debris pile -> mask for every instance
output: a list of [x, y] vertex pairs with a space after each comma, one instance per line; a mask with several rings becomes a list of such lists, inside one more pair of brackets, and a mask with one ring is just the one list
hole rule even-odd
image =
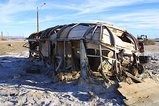
[[[142, 82], [136, 77], [143, 72], [143, 68], [139, 61], [139, 52], [137, 39], [125, 30], [106, 23], [78, 23], [76, 24], [62, 25], [58, 25], [54, 27], [38, 32], [40, 33], [35, 33], [31, 34], [28, 38], [30, 55], [29, 57], [35, 60], [37, 59], [52, 67], [52, 72], [53, 78], [57, 77], [61, 80], [83, 79], [87, 79], [89, 77], [95, 76], [101, 78], [108, 83], [112, 81], [109, 80], [116, 79], [122, 81], [125, 76], [130, 78], [137, 82]], [[71, 75], [68, 73], [77, 73]]]

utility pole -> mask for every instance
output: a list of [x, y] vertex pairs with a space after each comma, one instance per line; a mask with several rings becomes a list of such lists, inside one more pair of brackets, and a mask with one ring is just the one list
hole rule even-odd
[[[37, 28], [37, 31], [36, 38], [38, 38], [39, 28], [40, 24], [39, 23], [39, 8], [37, 5], [36, 14]], [[39, 7], [41, 7], [45, 5], [46, 5], [46, 3], [42, 3], [44, 4]]]
[[1, 32], [1, 38], [3, 38], [3, 32]]
[[37, 17], [37, 33], [39, 33], [39, 10], [37, 6], [37, 15], [36, 13]]

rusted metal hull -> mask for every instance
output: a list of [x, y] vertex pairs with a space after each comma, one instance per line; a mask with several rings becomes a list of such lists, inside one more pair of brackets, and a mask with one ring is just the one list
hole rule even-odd
[[[138, 68], [139, 64], [138, 55], [138, 51], [137, 42], [135, 38], [125, 30], [115, 27], [115, 26], [103, 23], [76, 23], [78, 24], [60, 25], [47, 29], [43, 31], [42, 31], [37, 34], [33, 34], [29, 36], [28, 40], [30, 45], [30, 57], [37, 58], [39, 58], [39, 60], [42, 60], [48, 64], [52, 65], [54, 70], [53, 71], [57, 73], [61, 72], [76, 71], [81, 71], [81, 75], [84, 77], [86, 73], [87, 69], [91, 72], [99, 72], [102, 76], [107, 82], [109, 78], [115, 76], [119, 77], [118, 80], [124, 74], [123, 71], [131, 71], [128, 73], [133, 74], [133, 70], [129, 70], [134, 68]], [[85, 74], [84, 73], [83, 69], [84, 71], [85, 69]], [[37, 37], [38, 34], [38, 39]]]

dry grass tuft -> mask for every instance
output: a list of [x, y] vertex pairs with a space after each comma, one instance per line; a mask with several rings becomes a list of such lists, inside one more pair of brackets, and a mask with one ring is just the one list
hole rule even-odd
[[146, 45], [155, 45], [156, 44], [155, 41], [151, 40], [147, 40], [143, 43]]
[[0, 37], [0, 41], [5, 41], [9, 39], [5, 37]]

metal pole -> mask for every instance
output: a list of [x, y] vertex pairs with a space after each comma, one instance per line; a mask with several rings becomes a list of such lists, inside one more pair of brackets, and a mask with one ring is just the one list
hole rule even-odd
[[39, 33], [39, 10], [37, 6], [37, 33]]
[[102, 65], [103, 60], [102, 53], [102, 48], [100, 43], [99, 47], [100, 57], [101, 69], [102, 71], [103, 69], [103, 63]]
[[1, 32], [1, 38], [3, 38], [3, 32]]
[[[36, 38], [38, 38], [39, 28], [40, 24], [39, 26], [39, 7], [37, 6], [36, 16], [37, 26], [37, 31]], [[45, 2], [41, 7], [47, 4]]]
[[67, 56], [66, 55], [66, 41], [62, 42], [64, 43], [63, 48], [64, 46], [64, 65], [63, 63], [64, 67], [64, 71], [65, 69]]
[[80, 67], [81, 71], [80, 75], [80, 79], [85, 80], [87, 79], [88, 63], [88, 61], [85, 48], [83, 40], [80, 40]]

